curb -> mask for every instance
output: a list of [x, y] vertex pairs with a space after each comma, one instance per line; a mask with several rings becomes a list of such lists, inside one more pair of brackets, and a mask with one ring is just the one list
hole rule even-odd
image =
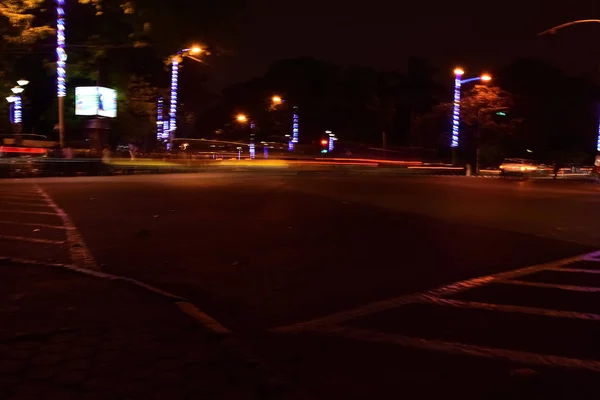
[[221, 348], [229, 363], [234, 367], [242, 367], [251, 371], [250, 379], [258, 384], [257, 391], [260, 399], [289, 399], [308, 400], [313, 398], [298, 390], [286, 379], [279, 374], [266, 362], [261, 359], [252, 349], [247, 346], [227, 328], [205, 313], [192, 303], [181, 297], [132, 278], [87, 269], [68, 264], [56, 263], [49, 263], [26, 259], [7, 257], [0, 257], [0, 261], [16, 265], [59, 268], [97, 278], [113, 281], [120, 281], [148, 291], [172, 302], [180, 311], [193, 319], [215, 337], [217, 345]]

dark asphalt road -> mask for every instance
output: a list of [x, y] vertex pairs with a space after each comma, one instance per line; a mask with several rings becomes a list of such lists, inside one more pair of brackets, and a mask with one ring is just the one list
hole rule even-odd
[[[441, 395], [466, 398], [583, 398], [600, 371], [600, 349], [595, 340], [599, 333], [600, 293], [596, 262], [551, 266], [554, 270], [510, 275], [467, 291], [447, 294], [449, 302], [406, 299], [403, 295], [421, 293], [451, 283], [576, 256], [600, 249], [599, 214], [600, 186], [562, 182], [525, 182], [457, 177], [390, 177], [261, 173], [168, 175], [4, 181], [0, 183], [0, 255], [65, 262], [69, 257], [60, 241], [66, 240], [55, 216], [36, 212], [52, 212], [39, 204], [34, 191], [37, 184], [70, 216], [100, 266], [107, 272], [133, 277], [186, 297], [253, 345], [298, 384], [319, 398], [427, 398]], [[284, 331], [275, 329], [327, 316], [350, 309], [348, 314]]]

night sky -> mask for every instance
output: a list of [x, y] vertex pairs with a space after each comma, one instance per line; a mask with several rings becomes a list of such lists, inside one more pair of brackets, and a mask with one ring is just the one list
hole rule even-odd
[[454, 65], [462, 65], [469, 75], [503, 66], [522, 56], [530, 56], [544, 59], [574, 74], [600, 75], [600, 24], [586, 24], [561, 30], [557, 35], [538, 37], [536, 33], [573, 19], [600, 18], [600, 0], [574, 0], [554, 3], [556, 7], [548, 1], [512, 0], [490, 2], [480, 1], [446, 1], [442, 2], [377, 0], [358, 2], [334, 0], [277, 1], [269, 0], [256, 0], [249, 4], [230, 34], [233, 38], [229, 45], [236, 52], [235, 56], [218, 58], [212, 62], [215, 82], [221, 86], [263, 74], [273, 60], [303, 56], [311, 56], [342, 65], [362, 64], [382, 69], [403, 71], [410, 55], [427, 57], [440, 71], [439, 80], [451, 79], [451, 71]]

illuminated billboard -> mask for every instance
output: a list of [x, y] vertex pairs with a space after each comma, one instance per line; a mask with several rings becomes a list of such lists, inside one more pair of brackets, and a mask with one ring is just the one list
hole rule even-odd
[[75, 96], [76, 94], [76, 115], [89, 116], [99, 116], [111, 118], [115, 118], [117, 113], [117, 95], [116, 90], [103, 87], [94, 86], [92, 87], [76, 87]]

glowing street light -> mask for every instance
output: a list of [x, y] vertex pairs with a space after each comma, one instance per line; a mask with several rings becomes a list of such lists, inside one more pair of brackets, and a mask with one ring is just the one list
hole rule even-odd
[[18, 87], [14, 87], [10, 90], [15, 94], [19, 94], [23, 92], [24, 92], [24, 88], [17, 86]]
[[58, 120], [59, 140], [60, 148], [64, 147], [65, 126], [64, 119], [64, 99], [66, 95], [66, 67], [67, 55], [65, 49], [66, 45], [65, 26], [65, 12], [64, 8], [65, 0], [56, 0], [56, 10], [57, 18], [56, 23], [57, 27], [56, 32], [57, 45], [56, 50], [57, 61], [56, 65], [57, 75], [57, 86], [58, 108]]
[[282, 103], [283, 101], [281, 97], [276, 95], [272, 97], [271, 100], [274, 105], [278, 105]]
[[[600, 19], [584, 19], [580, 20], [576, 20], [559, 25], [553, 27], [549, 29], [542, 32], [538, 33], [538, 35], [552, 34], [556, 34], [558, 30], [575, 25], [579, 24], [588, 23], [600, 23]], [[597, 137], [597, 152], [600, 152], [600, 115], [599, 117]]]
[[248, 120], [247, 116], [243, 114], [238, 114], [236, 117], [236, 121], [240, 123], [246, 123]]
[[459, 136], [460, 112], [461, 88], [463, 84], [475, 81], [481, 81], [488, 82], [492, 79], [490, 75], [486, 74], [477, 77], [466, 79], [461, 79], [465, 71], [461, 68], [456, 68], [454, 71], [455, 76], [454, 95], [452, 123], [452, 127], [451, 148], [457, 148], [459, 144]]
[[184, 49], [178, 52], [173, 56], [171, 58], [171, 83], [170, 96], [169, 119], [169, 139], [168, 150], [172, 149], [174, 137], [176, 132], [177, 123], [176, 122], [178, 95], [178, 89], [179, 67], [184, 57], [188, 57], [200, 62], [202, 62], [190, 55], [197, 55], [203, 52], [202, 48], [198, 46], [192, 46], [194, 47]]
[[20, 86], [25, 86], [29, 84], [29, 81], [28, 80], [20, 79], [22, 80], [18, 80], [17, 83]]

